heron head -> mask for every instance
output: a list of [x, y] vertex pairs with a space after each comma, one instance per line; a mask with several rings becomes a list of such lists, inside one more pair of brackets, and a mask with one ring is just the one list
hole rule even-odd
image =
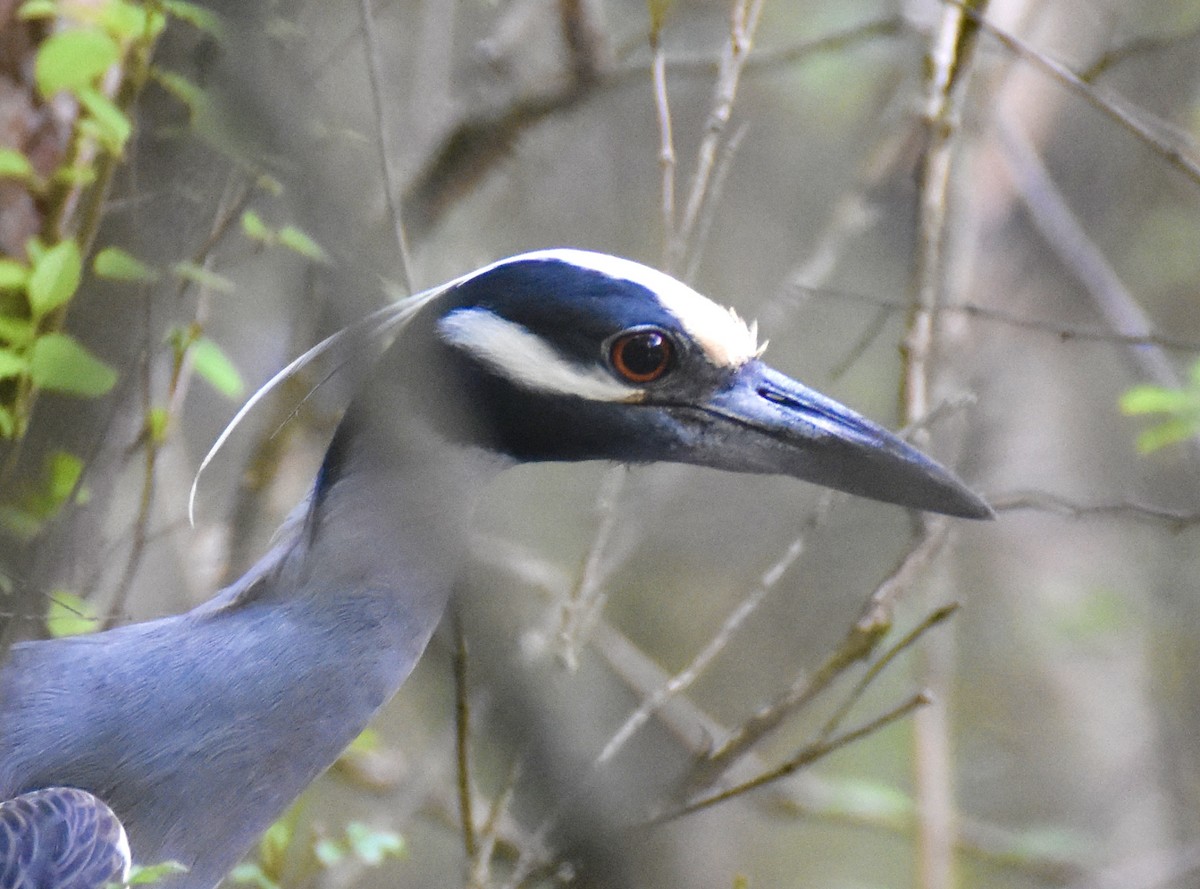
[[557, 249], [525, 254], [498, 262], [447, 287], [423, 312], [441, 358], [435, 398], [441, 403], [454, 402], [478, 442], [518, 461], [609, 460], [632, 463], [670, 461], [744, 472], [788, 475], [861, 496], [940, 513], [973, 518], [990, 517], [991, 509], [952, 473], [882, 427], [764, 364], [754, 327], [668, 275], [629, 260], [579, 250]]

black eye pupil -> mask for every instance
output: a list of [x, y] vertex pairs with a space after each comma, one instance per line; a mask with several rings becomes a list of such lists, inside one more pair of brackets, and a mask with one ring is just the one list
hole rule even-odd
[[672, 344], [669, 338], [661, 332], [653, 330], [644, 330], [624, 334], [613, 343], [611, 353], [611, 364], [618, 374], [630, 382], [639, 383], [648, 383], [658, 379], [670, 368], [672, 356]]
[[656, 332], [647, 332], [631, 338], [623, 351], [624, 362], [628, 369], [639, 375], [653, 375], [663, 365], [667, 356], [667, 349], [664, 337]]

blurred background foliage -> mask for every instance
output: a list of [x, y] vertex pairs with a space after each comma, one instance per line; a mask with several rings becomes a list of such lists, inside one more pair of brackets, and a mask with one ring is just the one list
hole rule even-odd
[[[973, 4], [986, 28], [948, 2], [766, 1], [726, 123], [712, 117], [730, 37], [732, 0], [273, 0], [261, 3], [0, 2], [0, 502], [4, 642], [185, 610], [246, 568], [306, 489], [347, 392], [323, 392], [281, 428], [315, 380], [298, 380], [256, 414], [203, 480], [194, 529], [185, 514], [194, 469], [241, 399], [312, 342], [386, 301], [524, 249], [571, 244], [671, 266], [703, 292], [759, 321], [773, 364], [895, 428], [918, 420], [928, 448], [995, 502], [998, 521], [920, 527], [898, 508], [828, 496], [801, 484], [671, 467], [538, 466], [513, 470], [489, 492], [458, 606], [466, 656], [448, 626], [376, 728], [266, 841], [241, 877], [293, 885], [502, 885], [529, 862], [539, 884], [816, 887], [1187, 887], [1200, 873], [1200, 587], [1196, 353], [1200, 353], [1200, 6], [1181, 1], [1003, 0]], [[672, 783], [758, 710], [819, 676], [874, 592], [883, 594], [895, 641], [947, 602], [962, 608], [898, 654], [849, 711], [846, 726], [864, 725], [929, 687], [937, 702], [754, 792], [654, 827]], [[803, 752], [864, 673], [855, 665], [729, 770], [741, 780]], [[592, 763], [638, 704], [713, 642], [722, 644], [694, 681], [601, 766]], [[938, 297], [926, 408], [912, 411], [913, 301], [929, 284]], [[475, 832], [459, 830], [455, 741], [455, 664], [466, 679]], [[716, 141], [709, 202], [681, 250], [671, 248], [709, 133]], [[38, 56], [65, 32], [88, 31], [71, 52]], [[954, 18], [959, 67], [934, 50]], [[674, 164], [663, 164], [662, 95], [668, 99]], [[675, 182], [672, 222], [664, 223], [664, 181]], [[950, 163], [943, 195], [929, 159]], [[954, 75], [939, 113], [937, 76]]]

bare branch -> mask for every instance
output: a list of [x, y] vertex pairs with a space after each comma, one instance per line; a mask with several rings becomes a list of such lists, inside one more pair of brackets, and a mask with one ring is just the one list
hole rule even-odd
[[733, 729], [719, 745], [695, 765], [687, 778], [689, 788], [709, 787], [735, 762], [770, 733], [774, 732], [786, 719], [820, 695], [852, 665], [868, 658], [891, 627], [893, 606], [900, 593], [909, 588], [937, 553], [946, 537], [943, 529], [935, 528], [918, 542], [880, 584], [868, 600], [860, 616], [841, 643], [811, 676], [804, 677], [784, 693]]
[[660, 136], [659, 161], [661, 177], [662, 267], [668, 269], [676, 236], [675, 225], [675, 184], [676, 162], [666, 78], [666, 55], [658, 34], [656, 30], [650, 34], [653, 57], [651, 68], [657, 117]]
[[1100, 111], [1148, 147], [1195, 184], [1200, 185], [1200, 163], [1195, 156], [1195, 146], [1181, 134], [1142, 109], [1133, 109], [1125, 99], [1117, 94], [1087, 81], [1056, 60], [1037, 50], [1019, 38], [986, 20], [979, 10], [974, 10], [957, 0], [943, 0], [948, 4], [964, 10], [964, 14], [973, 19], [980, 29], [988, 34], [1009, 51], [1027, 60], [1081, 97], [1090, 105]]
[[572, 587], [560, 608], [560, 624], [557, 632], [558, 654], [563, 664], [571, 671], [578, 667], [578, 652], [608, 598], [603, 586], [604, 572], [603, 559], [617, 524], [618, 515], [617, 506], [628, 475], [628, 467], [618, 466], [605, 475], [597, 495], [596, 510], [599, 516], [599, 524], [592, 539], [577, 581]]
[[716, 633], [684, 669], [679, 672], [643, 701], [611, 738], [597, 758], [596, 765], [602, 765], [609, 761], [625, 744], [670, 698], [681, 693], [691, 686], [726, 647], [733, 636], [749, 616], [755, 612], [779, 581], [804, 553], [807, 536], [825, 519], [833, 498], [827, 495], [818, 509], [809, 517], [801, 534], [791, 543], [780, 557], [761, 577], [758, 585], [748, 593], [728, 616]]
[[453, 607], [451, 619], [454, 642], [453, 668], [455, 695], [455, 741], [457, 772], [457, 791], [460, 819], [460, 827], [466, 861], [470, 863], [476, 861], [478, 850], [472, 802], [472, 787], [470, 761], [470, 710], [468, 676], [468, 651], [460, 613], [458, 607]]
[[1148, 36], [1137, 36], [1117, 46], [1107, 49], [1090, 65], [1079, 74], [1080, 80], [1091, 83], [1109, 70], [1137, 57], [1159, 52], [1200, 37], [1200, 26], [1174, 35]]
[[[905, 424], [917, 423], [931, 413], [938, 310], [945, 301], [946, 247], [951, 198], [951, 172], [958, 140], [961, 105], [974, 64], [978, 32], [976, 17], [965, 12], [984, 13], [988, 0], [967, 0], [967, 4], [944, 6], [925, 57], [925, 96], [923, 119], [926, 142], [920, 166], [914, 296], [903, 344], [902, 414]], [[914, 753], [917, 805], [917, 885], [924, 889], [948, 889], [953, 883], [952, 861], [956, 844], [954, 826], [955, 820], [945, 700], [951, 680], [943, 669], [945, 641], [939, 640], [927, 648], [921, 677], [939, 700], [914, 719]], [[913, 516], [914, 523], [932, 538], [947, 524], [945, 517]], [[928, 431], [919, 428], [913, 435], [918, 447], [928, 442]]]
[[989, 498], [989, 502], [997, 512], [1010, 512], [1024, 510], [1044, 512], [1071, 518], [1085, 518], [1094, 516], [1133, 520], [1162, 525], [1176, 532], [1188, 529], [1200, 523], [1200, 513], [1173, 510], [1131, 500], [1117, 500], [1106, 503], [1080, 504], [1050, 492], [1031, 490], [1003, 493]]
[[691, 241], [705, 202], [710, 198], [710, 187], [720, 142], [731, 116], [742, 72], [752, 47], [755, 33], [763, 10], [764, 0], [735, 0], [732, 11], [729, 39], [722, 54], [720, 70], [715, 87], [713, 104], [700, 145], [690, 191], [666, 270], [672, 273], [684, 266], [687, 251], [691, 248]]
[[1136, 343], [1138, 348], [1130, 348], [1129, 356], [1142, 375], [1162, 386], [1177, 388], [1181, 381], [1172, 364], [1156, 349], [1146, 347], [1152, 335], [1152, 326], [1147, 316], [1094, 241], [1090, 238], [1039, 158], [1036, 151], [1015, 122], [1001, 121], [999, 133], [1004, 159], [1017, 190], [1034, 224], [1058, 258], [1083, 285], [1098, 310], [1122, 342]]
[[377, 128], [377, 143], [387, 210], [396, 241], [402, 283], [409, 294], [414, 293], [416, 288], [407, 238], [399, 203], [397, 199], [399, 178], [393, 166], [395, 153], [389, 143], [381, 84], [381, 61], [375, 37], [375, 30], [370, 0], [359, 0], [359, 9], [366, 59], [366, 63], [372, 107]]
[[676, 819], [714, 806], [791, 775], [827, 755], [876, 732], [931, 702], [928, 692], [920, 692], [899, 705], [861, 726], [830, 739], [816, 741], [806, 746], [785, 763], [750, 780], [723, 791], [694, 801], [671, 812], [653, 819], [651, 823], [657, 824]]
[[[1200, 341], [1174, 337], [1152, 329], [1143, 335], [1123, 334], [1108, 329], [1088, 328], [1065, 323], [1028, 317], [1002, 309], [966, 302], [940, 305], [939, 313], [943, 315], [961, 315], [978, 320], [1045, 334], [1064, 342], [1091, 342], [1131, 347], [1144, 346], [1155, 346], [1168, 350], [1192, 353], [1200, 352]], [[841, 301], [849, 301], [876, 307], [879, 315], [885, 316], [906, 311], [909, 306], [885, 297], [793, 283], [792, 288], [803, 291], [809, 296]], [[838, 365], [839, 370], [847, 365], [845, 360]]]

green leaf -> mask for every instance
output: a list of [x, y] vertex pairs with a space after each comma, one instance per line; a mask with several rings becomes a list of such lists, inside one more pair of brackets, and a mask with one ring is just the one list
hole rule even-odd
[[89, 87], [120, 58], [119, 45], [107, 33], [89, 28], [75, 28], [53, 34], [40, 45], [35, 62], [35, 79], [39, 90], [44, 97], [49, 98], [61, 90], [76, 92]]
[[359, 822], [351, 822], [346, 829], [346, 836], [350, 847], [358, 859], [370, 866], [378, 866], [386, 857], [400, 857], [404, 852], [404, 843], [402, 837], [393, 831], [376, 829]]
[[52, 182], [70, 186], [87, 186], [95, 182], [98, 173], [93, 166], [66, 166], [55, 170], [51, 177]]
[[895, 787], [870, 780], [852, 779], [834, 779], [824, 785], [822, 795], [826, 811], [847, 814], [853, 818], [878, 823], [899, 823], [912, 814], [914, 803], [910, 797]]
[[246, 862], [238, 865], [230, 874], [229, 879], [234, 883], [250, 885], [262, 889], [280, 889], [279, 884], [269, 878], [260, 866], [251, 862]]
[[151, 282], [158, 279], [158, 273], [127, 252], [117, 247], [106, 247], [98, 252], [93, 261], [93, 270], [98, 277], [112, 280], [138, 282]]
[[132, 132], [132, 123], [126, 114], [107, 97], [98, 91], [89, 87], [83, 87], [77, 90], [77, 96], [97, 127], [99, 137], [107, 149], [114, 154], [121, 154]]
[[0, 523], [9, 535], [26, 542], [31, 541], [40, 533], [44, 524], [44, 520], [23, 508], [7, 504], [0, 504]]
[[0, 290], [15, 290], [24, 289], [28, 281], [30, 270], [27, 266], [15, 260], [9, 259], [0, 259]]
[[4, 348], [0, 348], [0, 380], [10, 379], [21, 375], [27, 372], [29, 365], [28, 359], [20, 354]]
[[1169, 389], [1151, 385], [1140, 385], [1132, 388], [1123, 394], [1119, 402], [1122, 412], [1128, 415], [1135, 415], [1157, 413], [1175, 413], [1200, 407], [1200, 400], [1197, 395], [1184, 390]]
[[168, 409], [163, 407], [153, 407], [147, 413], [145, 424], [146, 431], [149, 438], [154, 444], [161, 444], [166, 440], [170, 417]]
[[265, 243], [272, 243], [275, 239], [275, 234], [264, 222], [257, 212], [250, 210], [246, 210], [241, 217], [242, 228], [245, 234], [252, 239]]
[[222, 37], [222, 24], [219, 18], [210, 10], [184, 0], [165, 0], [161, 6], [172, 16], [198, 29], [218, 38]]
[[48, 247], [38, 236], [32, 236], [25, 241], [25, 250], [30, 262], [35, 264], [46, 251]]
[[1200, 423], [1193, 419], [1171, 419], [1145, 430], [1139, 434], [1137, 441], [1137, 447], [1140, 453], [1148, 454], [1173, 444], [1181, 442], [1200, 432]]
[[285, 189], [283, 183], [273, 176], [266, 173], [260, 173], [255, 180], [256, 187], [265, 191], [272, 196], [278, 197], [283, 194]]
[[344, 752], [348, 754], [358, 754], [371, 752], [380, 748], [380, 739], [378, 731], [372, 728], [367, 728], [362, 731], [351, 743]]
[[176, 73], [155, 68], [153, 72], [153, 77], [164, 89], [194, 112], [205, 107], [207, 103], [207, 97], [204, 91], [189, 80]]
[[49, 457], [46, 462], [45, 493], [48, 499], [52, 513], [57, 511], [70, 497], [76, 489], [84, 467], [83, 461], [77, 456], [66, 451], [56, 450]]
[[196, 372], [220, 393], [232, 399], [238, 398], [244, 390], [244, 384], [237, 369], [217, 344], [207, 337], [199, 337], [191, 346], [190, 352]]
[[81, 345], [69, 336], [61, 333], [50, 333], [38, 338], [33, 344], [30, 371], [31, 380], [38, 387], [67, 394], [89, 397], [95, 397], [105, 394], [114, 386], [118, 375], [113, 368], [95, 357]]
[[152, 40], [160, 33], [165, 25], [165, 17], [148, 4], [144, 6], [121, 0], [107, 0], [99, 21], [111, 35], [126, 44], [138, 41]]
[[68, 301], [74, 294], [79, 284], [82, 268], [82, 262], [78, 246], [71, 238], [57, 244], [47, 250], [36, 260], [27, 285], [28, 298], [33, 315], [39, 318]]
[[0, 437], [11, 439], [14, 435], [16, 431], [16, 420], [11, 410], [7, 406], [0, 405]]
[[39, 18], [53, 18], [58, 15], [59, 9], [56, 0], [26, 0], [18, 11], [18, 18], [24, 20], [31, 20]]
[[79, 596], [63, 590], [56, 590], [50, 594], [50, 603], [46, 618], [46, 627], [50, 636], [57, 638], [87, 634], [97, 630], [99, 623], [99, 618], [94, 608]]
[[24, 346], [32, 342], [36, 332], [36, 328], [33, 322], [20, 318], [0, 314], [0, 340], [15, 346]]
[[1052, 826], [1025, 828], [1020, 831], [1011, 842], [1008, 849], [1001, 848], [1007, 859], [1019, 862], [1044, 862], [1048, 860], [1086, 860], [1094, 857], [1096, 851], [1083, 836], [1064, 827], [1054, 825]]
[[280, 244], [300, 254], [316, 261], [324, 263], [328, 262], [328, 257], [325, 251], [319, 244], [303, 231], [291, 225], [286, 225], [278, 231], [277, 236]]
[[188, 262], [181, 262], [172, 267], [172, 272], [180, 278], [219, 293], [232, 293], [236, 289], [234, 283], [229, 279], [194, 263]]
[[143, 866], [135, 865], [131, 867], [129, 876], [126, 882], [127, 885], [143, 885], [161, 882], [166, 876], [188, 873], [188, 868], [178, 861], [168, 861], [153, 865], [147, 865]]
[[315, 857], [320, 865], [327, 869], [331, 868], [342, 862], [347, 857], [348, 851], [340, 842], [329, 838], [319, 839], [314, 845], [313, 852]]
[[0, 178], [11, 178], [25, 180], [36, 180], [36, 173], [28, 158], [22, 152], [9, 148], [0, 148]]
[[87, 491], [78, 484], [83, 471], [82, 459], [61, 449], [53, 452], [45, 459], [43, 469], [34, 482], [26, 481], [18, 499], [12, 503], [0, 505], [0, 520], [12, 534], [30, 541], [40, 533], [45, 521], [59, 514], [63, 507], [74, 498], [75, 503], [87, 502]]
[[265, 872], [274, 874], [281, 870], [295, 835], [295, 827], [294, 820], [289, 812], [272, 824], [263, 835], [259, 843], [259, 857]]

